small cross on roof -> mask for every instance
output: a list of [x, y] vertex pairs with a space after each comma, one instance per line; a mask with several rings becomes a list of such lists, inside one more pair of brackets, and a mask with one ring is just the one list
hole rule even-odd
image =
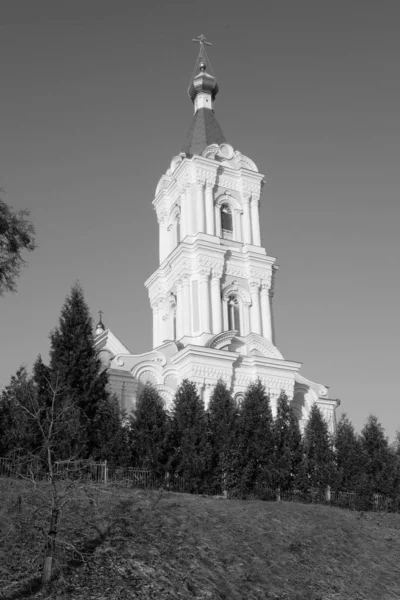
[[192, 41], [200, 44], [200, 46], [208, 45], [210, 46], [213, 44], [210, 42], [206, 41], [207, 38], [202, 34], [201, 34], [197, 37], [199, 38], [193, 38]]

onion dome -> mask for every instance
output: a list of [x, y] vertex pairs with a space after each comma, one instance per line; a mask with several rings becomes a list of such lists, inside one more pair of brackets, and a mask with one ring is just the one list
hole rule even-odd
[[207, 66], [205, 62], [201, 61], [199, 64], [199, 72], [192, 80], [189, 86], [188, 91], [188, 95], [192, 100], [193, 104], [198, 93], [202, 92], [206, 93], [211, 94], [212, 100], [214, 101], [219, 89], [217, 81], [215, 77], [206, 71]]
[[102, 320], [102, 316], [103, 312], [100, 310], [99, 312], [98, 310], [99, 316], [99, 321], [96, 326], [95, 331], [95, 335], [99, 335], [105, 331], [105, 327], [103, 322]]
[[[199, 43], [199, 52], [191, 78], [188, 90], [188, 94], [194, 104], [198, 94], [202, 92], [210, 95], [213, 102], [218, 92], [218, 84], [205, 49], [205, 45], [211, 46], [211, 43], [207, 41], [205, 36], [202, 34], [191, 41]], [[211, 104], [208, 108], [212, 108]]]

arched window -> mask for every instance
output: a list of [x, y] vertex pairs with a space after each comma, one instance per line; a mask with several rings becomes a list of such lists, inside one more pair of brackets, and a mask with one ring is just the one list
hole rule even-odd
[[233, 237], [233, 217], [231, 208], [226, 204], [221, 205], [221, 221], [222, 237], [230, 239]]
[[240, 336], [241, 331], [240, 314], [240, 306], [237, 297], [231, 294], [228, 299], [228, 326], [229, 330], [237, 330]]

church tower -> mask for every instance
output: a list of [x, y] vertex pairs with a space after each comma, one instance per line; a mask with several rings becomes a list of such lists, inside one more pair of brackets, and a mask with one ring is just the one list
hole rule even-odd
[[186, 378], [195, 382], [206, 404], [218, 380], [222, 378], [240, 403], [248, 385], [259, 377], [270, 395], [272, 408], [275, 413], [277, 399], [282, 390], [289, 396], [303, 426], [313, 403], [317, 401], [332, 431], [335, 426], [335, 410], [339, 401], [327, 399], [328, 391], [325, 386], [311, 382], [299, 374], [301, 363], [285, 359], [275, 344], [272, 304], [274, 280], [276, 272], [275, 259], [268, 255], [262, 244], [259, 215], [261, 194], [265, 180], [253, 161], [227, 142], [215, 115], [213, 107], [219, 88], [205, 50], [206, 38], [199, 35], [200, 49], [188, 91], [194, 110], [192, 122], [180, 153], [172, 159], [170, 166], [158, 183], [153, 202], [159, 226], [159, 267], [146, 281], [153, 318], [153, 351], [135, 357], [108, 329], [100, 328], [96, 340], [100, 356], [109, 369], [110, 382], [126, 409], [134, 407], [139, 390], [147, 382], [152, 382], [169, 405], [179, 382]]

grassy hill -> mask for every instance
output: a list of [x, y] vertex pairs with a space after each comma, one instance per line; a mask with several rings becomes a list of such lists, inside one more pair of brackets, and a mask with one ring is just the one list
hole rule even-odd
[[[3, 479], [0, 483], [0, 598], [10, 600], [29, 598], [100, 600], [123, 598], [238, 600], [266, 599], [285, 600], [373, 600], [400, 599], [400, 515], [351, 512], [325, 506], [228, 500], [182, 494], [147, 492], [111, 487], [75, 486], [60, 523], [60, 544], [57, 556], [58, 576], [48, 589], [35, 589], [35, 576], [40, 566], [40, 552], [44, 538], [41, 528], [46, 526], [49, 513], [44, 510], [46, 499], [45, 483], [33, 491], [28, 484]], [[69, 543], [80, 549], [84, 559], [72, 551]]]

